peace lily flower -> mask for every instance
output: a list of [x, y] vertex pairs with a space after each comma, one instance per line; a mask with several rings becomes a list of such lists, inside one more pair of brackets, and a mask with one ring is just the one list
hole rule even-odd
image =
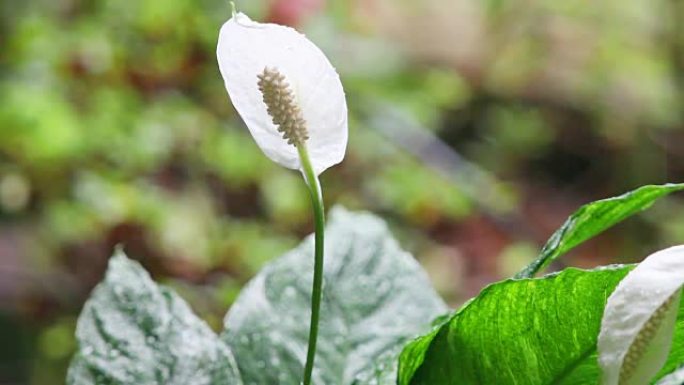
[[264, 24], [252, 21], [246, 15], [233, 11], [233, 16], [221, 28], [218, 41], [217, 52], [219, 67], [232, 103], [262, 150], [270, 159], [288, 168], [300, 170], [304, 176], [311, 196], [315, 227], [314, 258], [314, 272], [311, 305], [311, 320], [307, 354], [303, 378], [303, 385], [310, 385], [315, 355], [322, 293], [324, 250], [324, 212], [321, 188], [317, 175], [343, 160], [347, 142], [347, 110], [344, 92], [338, 75], [324, 54], [303, 35], [291, 28], [273, 24]]
[[344, 92], [338, 74], [320, 49], [303, 35], [292, 28], [274, 24], [264, 24], [253, 21], [243, 13], [234, 13], [232, 18], [223, 25], [220, 31], [217, 50], [219, 67], [232, 103], [262, 150], [270, 159], [290, 169], [303, 169], [298, 147], [306, 146], [316, 176], [344, 158], [348, 135], [347, 118], [347, 109]]
[[664, 364], [670, 351], [680, 300], [682, 283], [684, 285], [684, 246], [675, 246], [650, 255], [623, 279], [608, 299], [604, 312], [598, 343], [599, 363], [603, 372], [602, 385], [643, 385], [649, 383]]

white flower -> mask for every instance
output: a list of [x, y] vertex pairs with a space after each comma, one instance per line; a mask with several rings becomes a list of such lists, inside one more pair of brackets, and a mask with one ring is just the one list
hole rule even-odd
[[643, 385], [649, 383], [666, 361], [671, 345], [680, 301], [681, 289], [684, 279], [684, 246], [677, 246], [654, 253], [642, 262], [623, 279], [608, 299], [604, 313], [598, 343], [599, 363], [602, 369], [602, 385]]
[[[258, 145], [270, 159], [290, 169], [302, 169], [297, 148], [293, 145], [303, 141], [309, 154], [314, 171], [317, 175], [343, 160], [347, 142], [347, 109], [344, 92], [338, 75], [324, 54], [303, 35], [291, 28], [279, 25], [254, 22], [242, 13], [237, 13], [223, 25], [220, 31], [217, 49], [219, 67], [232, 103], [246, 124]], [[269, 101], [274, 105], [266, 106]]]

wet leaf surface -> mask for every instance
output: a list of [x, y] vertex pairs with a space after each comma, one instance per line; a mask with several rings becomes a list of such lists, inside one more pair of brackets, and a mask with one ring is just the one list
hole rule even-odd
[[513, 385], [517, 384], [536, 385], [579, 385], [596, 384], [599, 377], [596, 349], [596, 343], [606, 299], [632, 266], [612, 266], [592, 270], [567, 269], [562, 272], [541, 278], [518, 280], [513, 279], [494, 284], [484, 289], [480, 295], [464, 306], [448, 320], [432, 332], [408, 344], [400, 358], [399, 385]]
[[[370, 214], [349, 212], [338, 207], [332, 210], [326, 234], [325, 270], [321, 320], [313, 383], [330, 385], [395, 384], [396, 359], [402, 345], [413, 337], [429, 329], [431, 320], [448, 310], [430, 284], [427, 276], [411, 255], [402, 250], [390, 234], [384, 222]], [[226, 331], [222, 336], [236, 355], [245, 384], [298, 384], [301, 380], [307, 345], [310, 311], [310, 298], [313, 263], [313, 238], [308, 238], [297, 248], [272, 262], [248, 284], [225, 319]]]
[[177, 385], [209, 385], [219, 384], [242, 385], [233, 357], [228, 347], [222, 343], [206, 324], [194, 315], [186, 303], [172, 291], [153, 282], [147, 272], [136, 262], [130, 260], [119, 250], [110, 261], [105, 280], [96, 287], [80, 315], [76, 332], [79, 346], [68, 373], [67, 384], [72, 385], [110, 384], [123, 385], [150, 385], [154, 384]]

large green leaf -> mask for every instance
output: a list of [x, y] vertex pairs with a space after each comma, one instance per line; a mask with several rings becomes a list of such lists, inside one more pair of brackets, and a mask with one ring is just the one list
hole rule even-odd
[[128, 259], [119, 251], [110, 261], [105, 280], [97, 286], [80, 315], [76, 332], [79, 346], [68, 373], [67, 384], [74, 385], [110, 384], [115, 385], [219, 385], [242, 385], [234, 359], [228, 347], [220, 341], [207, 325], [195, 316], [184, 301], [169, 289], [157, 286], [139, 264]]
[[401, 356], [399, 364], [399, 385], [512, 385], [516, 384], [535, 385], [584, 385], [597, 383], [599, 369], [596, 358], [596, 343], [606, 299], [632, 266], [612, 266], [589, 271], [570, 269], [542, 278], [504, 281], [485, 288], [482, 293], [431, 333], [408, 344]]
[[[513, 279], [493, 284], [428, 334], [409, 343], [402, 352], [399, 365], [399, 385], [507, 385], [511, 384], [540, 385], [597, 385], [601, 377], [596, 346], [606, 301], [617, 285], [634, 266], [610, 266], [587, 271], [572, 268], [541, 278]], [[650, 383], [660, 385], [684, 385], [684, 324], [684, 303], [680, 303], [672, 346], [664, 366]]]
[[[411, 255], [401, 250], [383, 222], [370, 214], [353, 213], [337, 208], [332, 211], [330, 223], [326, 230], [324, 288], [318, 349], [316, 358], [313, 383], [329, 385], [370, 384], [396, 384], [396, 359], [403, 343], [428, 329], [432, 319], [446, 311], [445, 305], [432, 288], [426, 275]], [[225, 321], [226, 331], [222, 337], [235, 352], [244, 381], [249, 384], [298, 384], [301, 380], [308, 336], [313, 258], [313, 239], [309, 238], [297, 248], [272, 262], [249, 283], [231, 309]]]
[[544, 246], [538, 258], [517, 274], [515, 278], [527, 278], [531, 277], [561, 255], [630, 216], [649, 207], [658, 199], [673, 192], [684, 190], [684, 184], [665, 184], [663, 185], [652, 185], [644, 186], [620, 196], [597, 201], [584, 205], [569, 217], [559, 230], [554, 233]]

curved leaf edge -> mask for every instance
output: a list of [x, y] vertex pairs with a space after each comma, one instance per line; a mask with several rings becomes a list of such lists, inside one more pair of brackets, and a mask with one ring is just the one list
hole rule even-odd
[[[594, 237], [631, 216], [649, 208], [659, 199], [672, 193], [684, 190], [684, 183], [668, 183], [659, 185], [645, 185], [617, 196], [586, 203], [570, 215], [557, 231], [553, 233], [541, 250], [538, 258], [533, 261], [516, 274], [514, 278], [530, 278], [553, 261], [582, 243]], [[644, 202], [610, 220], [587, 236], [581, 236], [569, 242], [567, 238], [577, 229], [575, 221], [590, 210], [608, 204], [616, 203], [621, 204], [628, 204], [642, 195], [653, 195]]]
[[[513, 282], [526, 281], [537, 281], [554, 279], [563, 274], [567, 274], [573, 272], [588, 273], [598, 271], [610, 270], [633, 269], [637, 264], [612, 264], [590, 269], [586, 269], [571, 267], [539, 277], [519, 278], [513, 277], [487, 285], [476, 297], [472, 298], [465, 303], [449, 317], [436, 324], [430, 332], [422, 336], [416, 337], [405, 345], [399, 357], [397, 380], [397, 385], [410, 385], [412, 378], [425, 361], [425, 357], [429, 347], [435, 338], [442, 332], [448, 332], [449, 325], [457, 318], [471, 307], [500, 286], [506, 285]], [[413, 352], [418, 352], [417, 358], [410, 359]]]

